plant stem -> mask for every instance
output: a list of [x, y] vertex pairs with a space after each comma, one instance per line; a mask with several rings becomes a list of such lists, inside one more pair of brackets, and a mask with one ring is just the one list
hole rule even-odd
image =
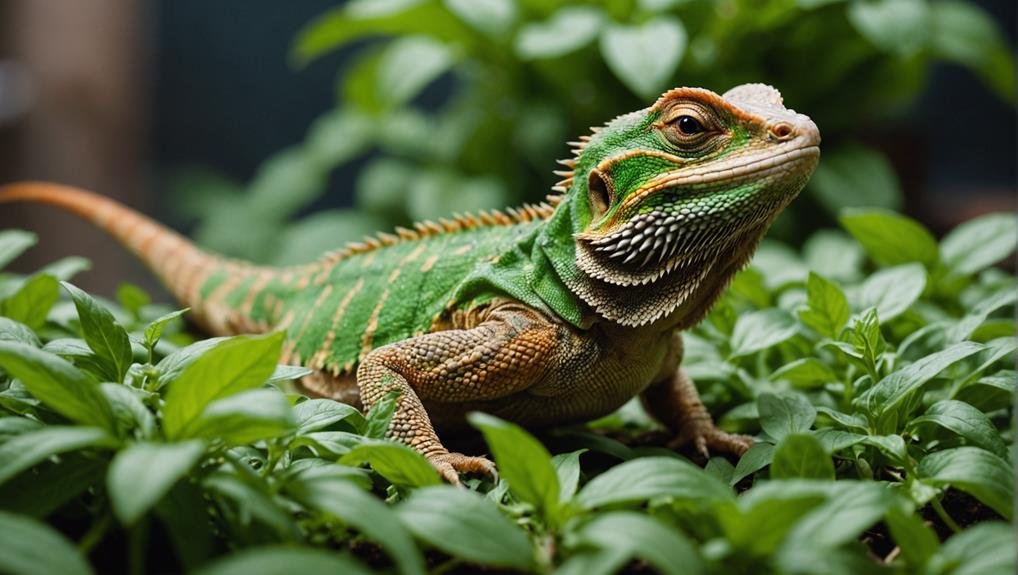
[[97, 518], [78, 542], [77, 547], [83, 556], [89, 555], [94, 547], [100, 542], [108, 530], [112, 522], [112, 515], [108, 509]]
[[953, 520], [942, 506], [938, 499], [933, 499], [931, 502], [932, 507], [941, 519], [954, 533], [958, 533], [962, 531], [962, 528]]

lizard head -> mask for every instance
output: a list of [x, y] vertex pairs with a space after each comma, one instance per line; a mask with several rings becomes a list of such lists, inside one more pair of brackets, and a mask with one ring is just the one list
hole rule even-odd
[[[761, 84], [746, 84], [719, 95], [700, 88], [677, 88], [664, 93], [651, 108], [617, 118], [581, 142], [570, 185], [577, 267], [589, 279], [579, 293], [594, 308], [620, 322], [638, 326], [656, 320], [696, 295], [700, 287], [719, 285], [705, 306], [709, 307], [733, 274], [745, 264], [772, 221], [804, 186], [818, 163], [820, 136], [816, 125], [806, 116], [785, 108], [778, 90]], [[650, 309], [641, 310], [621, 308], [613, 312], [596, 295], [612, 289], [641, 286], [659, 302]], [[628, 298], [645, 296], [630, 292]]]

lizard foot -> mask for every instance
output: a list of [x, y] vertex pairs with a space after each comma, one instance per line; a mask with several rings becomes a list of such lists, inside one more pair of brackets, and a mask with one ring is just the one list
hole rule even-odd
[[704, 457], [709, 458], [711, 451], [739, 456], [745, 453], [755, 442], [754, 438], [744, 435], [727, 433], [719, 429], [708, 419], [695, 418], [684, 424], [675, 438], [669, 442], [668, 446], [674, 449], [691, 443]]
[[427, 456], [429, 461], [436, 469], [441, 477], [450, 484], [460, 485], [459, 473], [483, 474], [497, 480], [497, 474], [495, 464], [485, 457], [467, 456], [460, 453], [445, 453]]

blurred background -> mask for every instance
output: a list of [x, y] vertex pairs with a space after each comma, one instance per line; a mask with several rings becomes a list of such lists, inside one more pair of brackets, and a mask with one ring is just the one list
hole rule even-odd
[[[839, 211], [850, 206], [880, 206], [903, 211], [940, 233], [978, 214], [1016, 208], [1015, 0], [614, 0], [601, 3], [547, 0], [365, 0], [352, 2], [248, 0], [0, 0], [0, 180], [45, 179], [87, 187], [146, 212], [220, 253], [271, 263], [301, 262], [369, 232], [444, 214], [542, 199], [554, 182], [555, 159], [568, 156], [566, 142], [613, 117], [648, 105], [665, 89], [683, 84], [723, 91], [742, 82], [766, 82], [782, 90], [787, 105], [813, 117], [823, 133], [822, 162], [809, 188], [779, 221], [770, 236], [795, 246], [817, 228], [834, 225]], [[26, 272], [65, 255], [87, 255], [95, 266], [76, 281], [88, 289], [109, 295], [122, 280], [153, 288], [155, 282], [123, 250], [84, 224], [44, 206], [0, 206], [0, 226], [35, 230], [42, 240], [14, 266]]]

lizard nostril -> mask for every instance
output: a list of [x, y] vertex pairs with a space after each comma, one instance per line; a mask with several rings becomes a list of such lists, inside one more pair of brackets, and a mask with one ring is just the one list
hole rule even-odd
[[791, 124], [781, 122], [771, 126], [770, 131], [775, 138], [779, 140], [787, 140], [794, 136], [795, 131]]

